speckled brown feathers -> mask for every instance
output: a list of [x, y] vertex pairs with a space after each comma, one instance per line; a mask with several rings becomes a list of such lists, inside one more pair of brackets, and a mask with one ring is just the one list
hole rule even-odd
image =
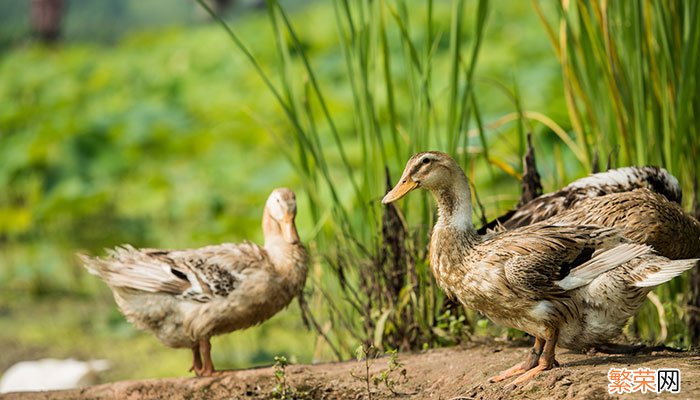
[[540, 196], [497, 218], [479, 229], [479, 233], [484, 233], [489, 229], [493, 229], [501, 226], [507, 229], [511, 229], [542, 221], [561, 213], [575, 206], [581, 201], [591, 198], [616, 193], [622, 193], [641, 188], [645, 188], [659, 194], [669, 201], [680, 204], [682, 197], [682, 193], [677, 179], [664, 169], [651, 166], [645, 167], [624, 167], [590, 175], [575, 181], [558, 191]]
[[677, 203], [669, 201], [666, 197], [644, 188], [627, 192], [611, 194], [582, 200], [574, 207], [552, 218], [549, 222], [557, 222], [575, 224], [590, 224], [617, 228], [621, 230], [624, 236], [636, 242], [650, 245], [660, 254], [671, 259], [700, 258], [700, 222], [685, 212]]
[[[580, 301], [573, 301], [575, 289], [586, 286], [608, 271], [636, 259], [654, 255], [648, 246], [631, 244], [614, 229], [591, 226], [559, 226], [540, 223], [526, 227], [488, 236], [483, 236], [450, 227], [436, 226], [431, 237], [431, 268], [440, 286], [448, 293], [470, 307], [478, 310], [496, 322], [525, 331], [535, 336], [543, 337], [546, 327], [557, 327], [561, 330], [560, 343], [565, 346], [578, 348], [580, 344], [597, 342], [602, 339], [592, 334], [585, 342], [569, 341], [571, 331], [565, 328], [569, 321], [584, 318], [585, 310]], [[548, 305], [543, 309], [537, 310], [544, 300]]]

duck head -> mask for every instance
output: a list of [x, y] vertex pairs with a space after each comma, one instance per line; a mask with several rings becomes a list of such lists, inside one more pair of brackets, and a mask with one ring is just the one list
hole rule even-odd
[[438, 202], [439, 222], [461, 228], [471, 228], [471, 203], [469, 185], [466, 177], [462, 169], [456, 161], [448, 154], [436, 151], [429, 151], [415, 154], [408, 161], [399, 182], [385, 196], [382, 200], [383, 204], [391, 203], [402, 198], [410, 192], [418, 188], [423, 188], [430, 191]]
[[274, 237], [282, 237], [286, 243], [297, 244], [300, 240], [295, 224], [296, 208], [296, 198], [294, 192], [286, 188], [277, 188], [271, 193], [266, 202], [263, 217], [263, 229], [266, 242]]
[[408, 161], [401, 177], [399, 181], [392, 190], [388, 192], [382, 200], [382, 204], [387, 204], [400, 199], [413, 190], [417, 188], [423, 188], [433, 192], [449, 187], [455, 183], [455, 175], [464, 176], [461, 169], [454, 159], [445, 153], [436, 151], [416, 153]]

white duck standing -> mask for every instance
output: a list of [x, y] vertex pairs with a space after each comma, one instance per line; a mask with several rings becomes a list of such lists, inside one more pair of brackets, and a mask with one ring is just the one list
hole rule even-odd
[[108, 257], [103, 259], [79, 255], [86, 268], [108, 284], [121, 311], [129, 321], [140, 328], [153, 332], [159, 340], [169, 347], [191, 349], [193, 354], [192, 370], [199, 376], [210, 376], [214, 371], [210, 350], [210, 337], [246, 328], [265, 321], [287, 306], [303, 289], [307, 273], [307, 253], [301, 242], [295, 225], [296, 201], [294, 193], [285, 187], [272, 191], [266, 203], [262, 223], [265, 244], [261, 247], [252, 243], [233, 244], [229, 243], [186, 250], [136, 249], [128, 244], [110, 251]]

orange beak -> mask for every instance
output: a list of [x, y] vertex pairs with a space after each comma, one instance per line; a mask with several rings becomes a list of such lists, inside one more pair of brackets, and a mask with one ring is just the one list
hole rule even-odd
[[388, 192], [382, 200], [382, 204], [388, 204], [392, 202], [396, 201], [400, 199], [413, 190], [417, 188], [419, 184], [411, 179], [408, 174], [404, 174], [399, 182], [393, 189]]

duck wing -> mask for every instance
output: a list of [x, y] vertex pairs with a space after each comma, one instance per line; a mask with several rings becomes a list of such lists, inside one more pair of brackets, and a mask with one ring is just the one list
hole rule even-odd
[[546, 194], [536, 198], [482, 226], [479, 230], [481, 234], [500, 225], [507, 229], [512, 229], [539, 222], [566, 211], [580, 201], [589, 198], [601, 196], [608, 194], [626, 192], [641, 188], [646, 188], [665, 197], [670, 201], [680, 204], [682, 197], [680, 186], [676, 178], [663, 168], [650, 166], [640, 167], [632, 166], [615, 169], [590, 175], [573, 182], [556, 192]]
[[600, 275], [634, 258], [652, 251], [648, 246], [628, 242], [615, 229], [592, 226], [566, 226], [537, 224], [498, 235], [483, 244], [497, 247], [483, 258], [482, 262], [502, 265], [507, 283], [511, 289], [533, 299], [557, 296], [587, 284]]
[[119, 287], [154, 293], [166, 293], [185, 299], [203, 302], [210, 301], [218, 297], [227, 297], [250, 272], [268, 268], [270, 264], [267, 254], [263, 248], [251, 243], [225, 244], [188, 250], [137, 249], [129, 245], [124, 245], [108, 251], [108, 257], [103, 259], [79, 255], [83, 263], [92, 274], [100, 276], [110, 287]]
[[660, 254], [671, 259], [684, 259], [700, 257], [700, 222], [685, 212], [677, 203], [669, 201], [661, 195], [644, 188], [628, 192], [612, 194], [583, 200], [574, 207], [554, 217], [549, 222], [572, 224], [596, 225], [619, 228], [624, 236], [633, 241], [650, 245]]

